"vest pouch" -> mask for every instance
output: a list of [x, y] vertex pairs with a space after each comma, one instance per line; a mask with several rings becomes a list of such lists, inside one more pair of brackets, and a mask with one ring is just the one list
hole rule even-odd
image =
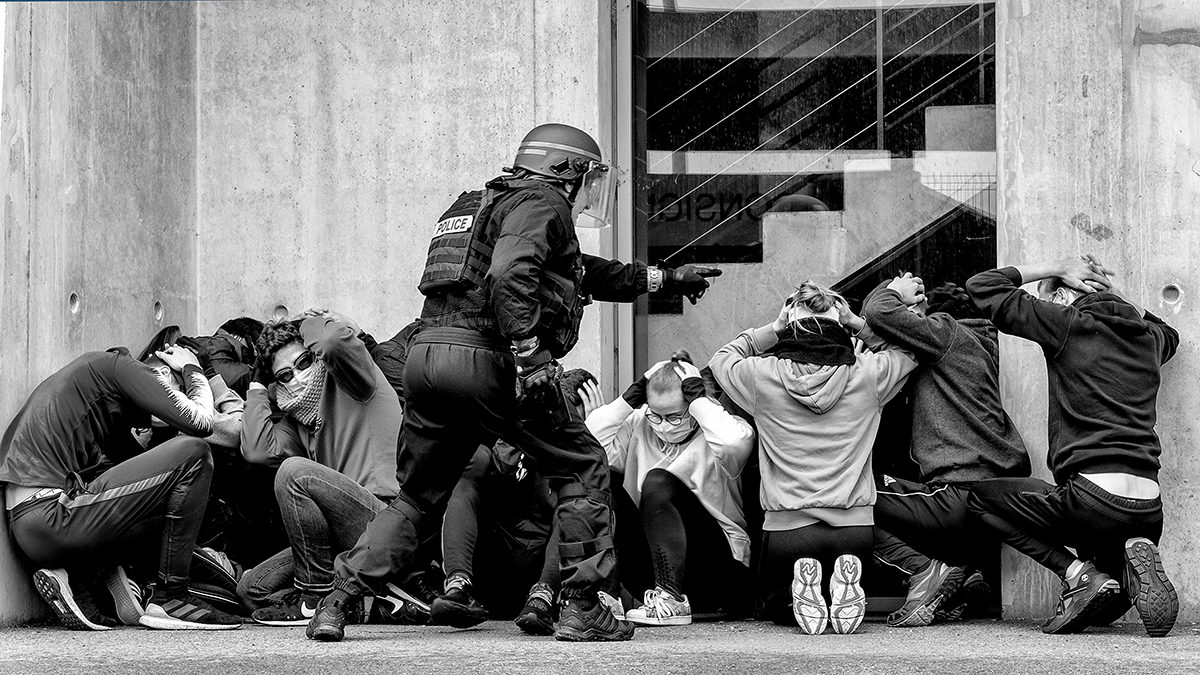
[[491, 259], [494, 246], [486, 238], [487, 222], [490, 215], [494, 194], [492, 190], [463, 192], [436, 224], [427, 255], [427, 261], [417, 288], [425, 296], [435, 296], [482, 286]]

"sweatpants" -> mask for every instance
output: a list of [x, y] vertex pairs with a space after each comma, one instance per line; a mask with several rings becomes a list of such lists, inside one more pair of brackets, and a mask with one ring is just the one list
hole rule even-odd
[[827, 601], [830, 577], [837, 558], [848, 553], [865, 562], [871, 557], [874, 543], [873, 526], [855, 526], [835, 527], [819, 522], [799, 528], [779, 531], [768, 530], [763, 533], [762, 553], [758, 568], [759, 611], [762, 617], [781, 625], [794, 625], [795, 621], [792, 611], [791, 587], [794, 564], [799, 558], [814, 558], [822, 564], [822, 589]]
[[[972, 516], [1003, 539], [1010, 546], [1063, 577], [1075, 559], [1092, 562], [1102, 571], [1119, 580], [1125, 567], [1124, 544], [1128, 538], [1145, 537], [1157, 544], [1162, 534], [1163, 518], [1161, 499], [1143, 500], [1129, 499], [1111, 494], [1086, 478], [1076, 475], [1058, 487], [1033, 478], [1011, 478], [980, 481], [974, 485], [968, 500], [968, 507]], [[1066, 547], [1075, 548], [1077, 555], [1072, 554]]]
[[[538, 494], [549, 489], [544, 480], [532, 473], [520, 482], [513, 476], [499, 474], [493, 470], [491, 452], [486, 448], [479, 448], [453, 491], [446, 508], [442, 531], [443, 568], [447, 577], [457, 572], [466, 574], [472, 579], [474, 594], [494, 618], [510, 618], [516, 615], [522, 606], [529, 588], [542, 571], [553, 518], [552, 510], [547, 507], [548, 496]], [[557, 556], [552, 574], [558, 575]]]
[[449, 327], [423, 330], [413, 343], [405, 369], [406, 408], [397, 463], [401, 494], [373, 519], [353, 549], [337, 557], [335, 587], [353, 595], [381, 592], [385, 578], [411, 571], [421, 534], [436, 526], [425, 514], [443, 510], [452, 491], [477, 448], [501, 438], [531, 457], [556, 492], [562, 591], [564, 597], [584, 598], [613, 583], [616, 562], [613, 550], [613, 517], [606, 454], [581, 420], [572, 418], [557, 429], [542, 420], [521, 421], [515, 392], [516, 366], [508, 345], [473, 331]]
[[967, 505], [971, 484], [927, 484], [881, 475], [876, 477], [877, 499], [874, 510], [876, 524], [875, 557], [885, 564], [899, 569], [910, 576], [928, 566], [932, 558], [957, 566], [986, 565], [998, 553], [998, 539], [989, 532], [982, 532], [969, 517]]
[[10, 512], [10, 530], [19, 550], [37, 567], [96, 568], [145, 559], [151, 540], [158, 544], [158, 582], [163, 590], [179, 591], [187, 587], [192, 555], [202, 521], [214, 468], [208, 444], [202, 439], [181, 435], [118, 464], [73, 493], [22, 503]]

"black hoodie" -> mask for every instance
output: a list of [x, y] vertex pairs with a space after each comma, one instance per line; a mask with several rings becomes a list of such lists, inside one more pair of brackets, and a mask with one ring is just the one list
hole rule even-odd
[[1043, 301], [1020, 289], [1021, 275], [1016, 268], [1008, 267], [977, 274], [965, 286], [977, 305], [990, 315], [998, 330], [1039, 343], [1046, 357], [1049, 391], [1049, 466], [1058, 484], [1081, 472], [1121, 472], [1157, 480], [1161, 447], [1154, 429], [1156, 421], [1156, 399], [1160, 381], [1160, 366], [1173, 357], [1179, 340], [1178, 333], [1149, 312], [1140, 315], [1132, 305], [1109, 293], [1088, 293], [1068, 307]]

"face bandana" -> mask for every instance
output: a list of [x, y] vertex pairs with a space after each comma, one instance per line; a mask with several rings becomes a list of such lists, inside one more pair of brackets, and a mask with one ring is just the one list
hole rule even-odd
[[660, 439], [669, 444], [680, 444], [686, 442], [693, 434], [697, 427], [697, 423], [695, 419], [689, 415], [678, 425], [672, 425], [665, 421], [657, 423], [649, 422], [650, 425], [654, 432]]
[[323, 422], [320, 413], [319, 407], [326, 377], [326, 370], [322, 361], [317, 360], [308, 369], [294, 372], [294, 378], [288, 383], [279, 384], [277, 390], [277, 400], [279, 408], [315, 431], [319, 431]]

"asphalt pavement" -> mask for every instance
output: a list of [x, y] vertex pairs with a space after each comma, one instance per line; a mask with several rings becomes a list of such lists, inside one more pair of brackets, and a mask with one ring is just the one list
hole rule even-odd
[[1167, 639], [1148, 639], [1139, 626], [1119, 626], [1071, 636], [1043, 636], [1033, 623], [980, 621], [912, 629], [890, 629], [879, 623], [867, 623], [854, 635], [805, 636], [792, 629], [757, 622], [703, 623], [677, 628], [639, 629], [632, 642], [575, 644], [522, 635], [510, 622], [489, 622], [470, 630], [424, 627], [350, 626], [346, 641], [332, 645], [305, 640], [302, 628], [274, 628], [252, 625], [230, 632], [162, 632], [131, 628], [98, 633], [70, 631], [52, 626], [0, 630], [0, 673], [104, 675], [110, 673], [220, 673], [224, 674], [441, 673], [586, 673], [590, 675], [697, 673], [875, 673], [893, 675], [915, 673], [1051, 673], [1055, 675], [1134, 673], [1145, 675], [1200, 672], [1200, 626], [1179, 625]]

